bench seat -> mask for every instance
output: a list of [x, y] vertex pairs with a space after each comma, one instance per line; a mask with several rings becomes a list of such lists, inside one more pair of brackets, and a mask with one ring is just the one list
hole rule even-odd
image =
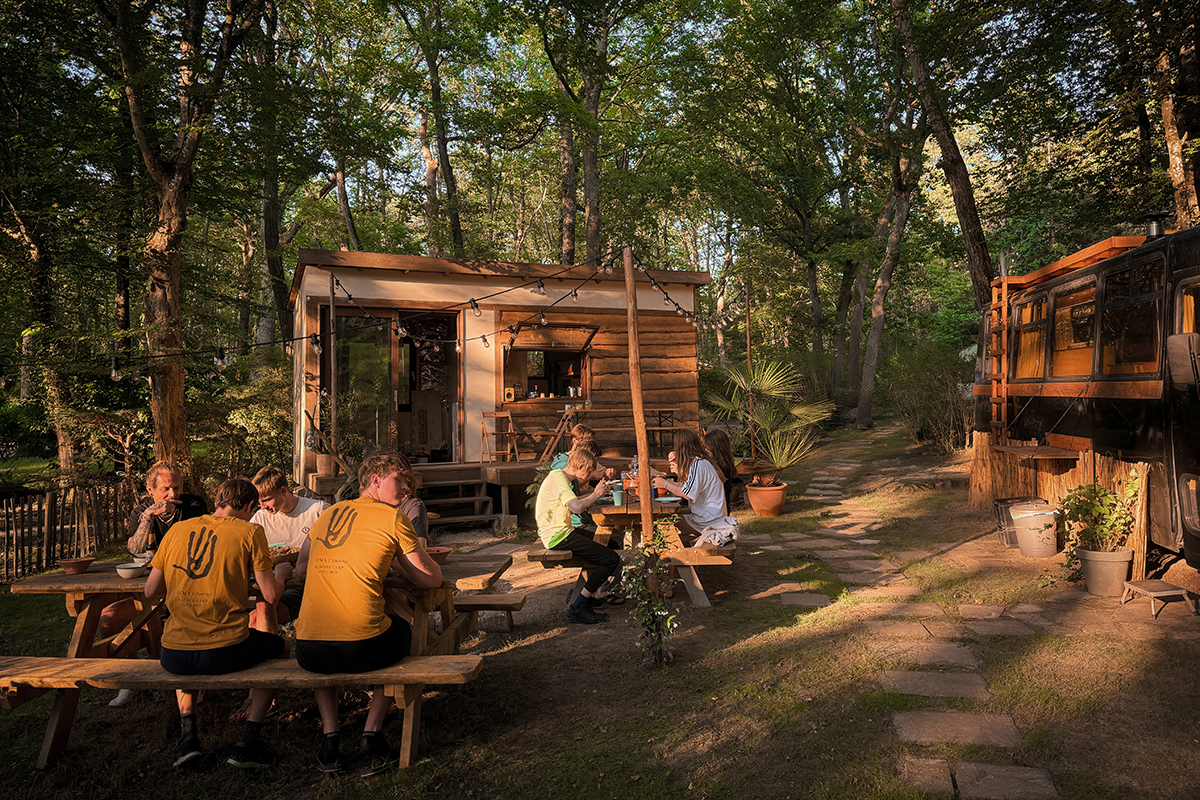
[[400, 749], [400, 767], [408, 766], [416, 755], [422, 692], [425, 685], [462, 685], [474, 680], [482, 669], [482, 657], [475, 655], [444, 655], [440, 656], [411, 656], [383, 669], [359, 673], [319, 674], [303, 670], [294, 659], [272, 659], [242, 671], [219, 675], [175, 675], [164, 670], [156, 660], [0, 656], [0, 707], [11, 709], [48, 691], [76, 692], [85, 686], [109, 689], [209, 690], [284, 689], [311, 689], [342, 685], [365, 686], [384, 685], [384, 690], [403, 710], [403, 734]]
[[507, 621], [506, 631], [510, 631], [514, 628], [513, 612], [521, 610], [525, 604], [527, 597], [524, 593], [511, 593], [503, 594], [482, 593], [469, 595], [459, 594], [454, 597], [455, 611], [460, 612], [466, 612], [469, 617], [468, 630], [476, 630], [479, 612], [491, 610], [505, 612]]

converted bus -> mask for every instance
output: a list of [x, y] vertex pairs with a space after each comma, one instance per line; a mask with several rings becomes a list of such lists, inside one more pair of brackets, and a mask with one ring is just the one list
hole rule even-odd
[[1200, 567], [1200, 352], [1200, 226], [1164, 236], [1159, 223], [1151, 221], [1146, 237], [1114, 237], [1028, 275], [994, 280], [976, 387], [976, 430], [990, 433], [993, 444], [1036, 441], [1048, 449], [1087, 450], [1122, 461], [1150, 463], [1148, 541], [1184, 557], [1191, 568]]

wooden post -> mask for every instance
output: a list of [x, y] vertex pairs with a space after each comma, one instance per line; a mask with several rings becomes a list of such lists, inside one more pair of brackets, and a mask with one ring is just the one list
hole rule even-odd
[[648, 440], [644, 410], [638, 334], [638, 313], [632, 249], [627, 245], [624, 250], [624, 274], [627, 304], [629, 368], [631, 399], [634, 420], [636, 447], [639, 467], [638, 476], [638, 489], [640, 501], [643, 542], [651, 540], [653, 531], [650, 483], [650, 466]]
[[336, 311], [335, 278], [330, 271], [329, 276], [329, 313], [328, 362], [330, 366], [329, 385], [330, 421], [330, 429], [329, 434], [333, 452], [337, 452], [337, 408], [336, 337]]

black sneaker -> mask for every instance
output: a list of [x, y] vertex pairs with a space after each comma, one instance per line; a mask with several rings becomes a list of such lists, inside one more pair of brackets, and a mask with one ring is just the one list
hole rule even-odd
[[202, 758], [203, 754], [200, 744], [199, 737], [194, 734], [182, 736], [176, 748], [176, 758], [173, 763], [173, 767], [178, 768]]
[[360, 745], [360, 753], [369, 759], [367, 764], [359, 770], [359, 775], [363, 777], [369, 777], [383, 772], [396, 760], [397, 754], [389, 745], [382, 733], [381, 732], [364, 733]]
[[226, 761], [226, 765], [246, 769], [264, 769], [272, 765], [276, 759], [275, 755], [265, 747], [261, 741], [250, 743], [239, 742], [233, 749], [231, 754]]
[[333, 773], [343, 770], [343, 764], [340, 757], [340, 733], [324, 734], [317, 756], [317, 767], [320, 772]]
[[594, 611], [589, 605], [584, 605], [581, 609], [568, 608], [567, 616], [570, 623], [587, 624], [595, 624], [602, 623], [607, 621], [607, 615]]

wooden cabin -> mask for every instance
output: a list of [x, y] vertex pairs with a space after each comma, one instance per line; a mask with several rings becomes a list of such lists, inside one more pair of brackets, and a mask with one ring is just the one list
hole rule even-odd
[[1144, 577], [1146, 552], [1150, 543], [1184, 556], [1191, 566], [1200, 568], [1200, 447], [1196, 435], [1200, 413], [1200, 227], [1163, 236], [1153, 225], [1149, 236], [1113, 237], [1030, 274], [994, 280], [975, 395], [978, 399], [971, 488], [972, 503], [990, 509], [993, 499], [1036, 495], [1054, 504], [1073, 487], [1096, 480], [1116, 489], [1136, 469], [1141, 477], [1133, 578]]
[[[302, 249], [294, 276], [290, 305], [294, 320], [295, 480], [326, 494], [330, 483], [314, 484], [317, 467], [312, 426], [335, 438], [341, 449], [355, 459], [362, 454], [397, 448], [408, 454], [429, 484], [462, 476], [500, 484], [525, 483], [549, 447], [566, 448], [570, 441], [553, 440], [569, 418], [595, 427], [606, 456], [625, 458], [634, 455], [629, 374], [629, 343], [624, 276], [620, 258], [606, 271], [597, 267], [446, 259], [387, 254]], [[707, 272], [650, 270], [636, 274], [641, 369], [648, 422], [663, 439], [675, 425], [698, 426], [698, 357], [695, 325], [696, 289], [710, 282]]]

